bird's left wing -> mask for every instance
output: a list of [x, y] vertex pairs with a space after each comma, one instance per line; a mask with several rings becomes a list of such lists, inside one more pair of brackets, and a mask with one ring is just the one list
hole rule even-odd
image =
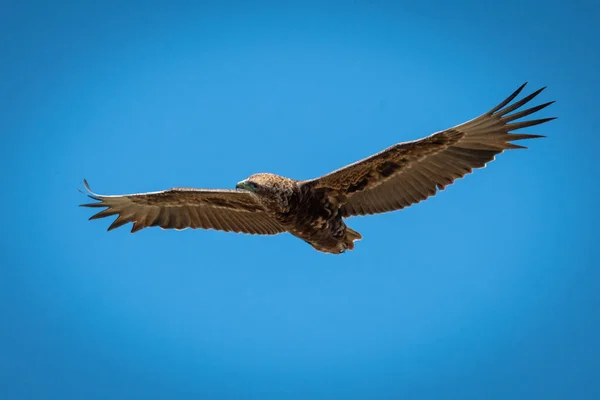
[[525, 148], [510, 142], [517, 140], [543, 137], [538, 135], [512, 133], [513, 130], [536, 125], [546, 122], [555, 118], [536, 119], [516, 122], [521, 118], [534, 113], [554, 103], [550, 102], [521, 111], [517, 111], [541, 92], [543, 88], [510, 105], [513, 100], [521, 91], [525, 85], [523, 85], [492, 110], [476, 118], [462, 124], [416, 141], [400, 143], [372, 156], [315, 179], [301, 182], [315, 189], [324, 188], [340, 192], [346, 196], [346, 203], [340, 207], [343, 217], [379, 213], [400, 209], [423, 200], [477, 168], [483, 167], [497, 155], [508, 149]]
[[286, 231], [277, 222], [271, 218], [257, 201], [252, 193], [241, 190], [220, 190], [177, 188], [156, 192], [110, 196], [94, 194], [84, 179], [85, 188], [89, 192], [87, 196], [99, 202], [80, 205], [86, 207], [107, 207], [89, 219], [95, 219], [115, 215], [119, 215], [108, 228], [109, 231], [132, 221], [132, 233], [147, 227], [158, 226], [164, 229], [174, 229], [199, 228], [238, 232], [252, 234], [271, 235]]

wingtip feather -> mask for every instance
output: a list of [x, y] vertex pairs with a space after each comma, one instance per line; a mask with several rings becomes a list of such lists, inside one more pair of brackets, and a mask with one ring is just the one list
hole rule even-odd
[[120, 227], [131, 221], [126, 220], [120, 216], [114, 220], [108, 228], [107, 231], [111, 231], [112, 230]]
[[514, 134], [509, 134], [509, 141], [523, 140], [528, 139], [547, 138], [547, 136], [534, 134], [528, 134], [512, 133]]
[[79, 207], [89, 207], [93, 208], [102, 207], [107, 207], [107, 205], [100, 202], [95, 202], [97, 203], [89, 203], [79, 204]]
[[511, 143], [507, 143], [505, 147], [510, 150], [515, 149], [528, 149], [528, 147], [520, 145], [518, 145]]
[[508, 104], [518, 96], [528, 83], [529, 82], [525, 82], [509, 96], [499, 104], [488, 112], [489, 113], [486, 114], [491, 115], [495, 113], [499, 110], [506, 106]]
[[143, 224], [134, 222], [132, 225], [132, 227], [130, 233], [132, 234], [137, 232], [145, 227]]

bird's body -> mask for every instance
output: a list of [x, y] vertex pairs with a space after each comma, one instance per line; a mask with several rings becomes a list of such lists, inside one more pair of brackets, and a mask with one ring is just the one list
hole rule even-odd
[[542, 137], [538, 135], [511, 133], [517, 129], [537, 125], [554, 118], [547, 118], [518, 122], [511, 122], [541, 110], [553, 102], [513, 113], [540, 93], [541, 89], [515, 103], [508, 105], [523, 89], [523, 85], [494, 109], [468, 122], [415, 141], [397, 144], [379, 153], [315, 179], [300, 181], [268, 173], [256, 174], [238, 183], [235, 190], [175, 189], [159, 192], [114, 196], [96, 195], [85, 185], [90, 197], [100, 202], [83, 205], [89, 207], [107, 207], [90, 219], [119, 215], [108, 230], [133, 222], [132, 232], [151, 226], [159, 226], [166, 229], [200, 228], [268, 235], [287, 232], [305, 241], [321, 252], [338, 254], [354, 247], [354, 241], [361, 239], [361, 235], [347, 226], [344, 219], [352, 216], [379, 213], [397, 210], [424, 200], [475, 169], [483, 167], [498, 154], [508, 149], [523, 148], [510, 141]]
[[[286, 205], [284, 207], [272, 206], [268, 201], [263, 204], [267, 213], [274, 219], [288, 232], [305, 241], [319, 251], [330, 253], [339, 253], [354, 247], [353, 241], [361, 238], [361, 236], [347, 227], [340, 212], [340, 207], [346, 199], [344, 195], [333, 190], [327, 189], [319, 189], [315, 190], [309, 185], [272, 174], [264, 174], [270, 182], [284, 182], [290, 190], [280, 191], [283, 195], [278, 203]], [[260, 180], [263, 174], [254, 175], [255, 180]]]

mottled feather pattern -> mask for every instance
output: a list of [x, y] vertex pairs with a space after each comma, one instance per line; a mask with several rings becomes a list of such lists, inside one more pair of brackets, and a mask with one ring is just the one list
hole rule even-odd
[[544, 137], [539, 135], [512, 133], [513, 130], [538, 125], [553, 119], [547, 118], [516, 122], [512, 122], [541, 110], [554, 102], [549, 102], [511, 114], [537, 96], [543, 89], [538, 90], [511, 105], [507, 106], [521, 92], [525, 85], [523, 85], [496, 107], [475, 119], [416, 141], [400, 143], [372, 156], [326, 175], [304, 183], [316, 187], [324, 187], [347, 193], [348, 197], [347, 203], [342, 206], [342, 215], [345, 217], [386, 212], [401, 209], [423, 200], [477, 168], [481, 168], [494, 159], [496, 155], [508, 149], [525, 148], [510, 142], [525, 139]]
[[258, 193], [262, 205], [269, 210], [279, 213], [285, 213], [289, 211], [291, 199], [295, 194], [297, 190], [297, 181], [292, 179], [269, 173], [258, 173], [250, 176], [248, 179], [256, 183], [260, 186]]
[[199, 228], [267, 235], [288, 232], [305, 241], [319, 251], [338, 254], [354, 247], [354, 242], [363, 238], [359, 233], [346, 226], [344, 219], [352, 216], [387, 212], [404, 208], [428, 198], [460, 178], [485, 165], [505, 150], [525, 148], [512, 142], [520, 140], [538, 138], [543, 136], [512, 132], [518, 129], [539, 125], [555, 118], [520, 120], [547, 107], [551, 102], [524, 109], [520, 109], [538, 95], [543, 88], [511, 104], [526, 85], [522, 86], [490, 111], [469, 121], [418, 140], [396, 144], [376, 154], [315, 179], [299, 181], [269, 173], [254, 174], [236, 186], [239, 190], [218, 190], [177, 188], [159, 192], [114, 196], [95, 195], [84, 180], [90, 198], [98, 202], [82, 206], [106, 208], [89, 219], [117, 216], [108, 230], [133, 222], [132, 232], [148, 227], [157, 226], [167, 229]]

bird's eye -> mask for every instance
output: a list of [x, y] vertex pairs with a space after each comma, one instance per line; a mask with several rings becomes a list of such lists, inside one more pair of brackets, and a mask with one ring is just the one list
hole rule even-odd
[[248, 182], [251, 187], [255, 190], [258, 189], [259, 185], [256, 183], [251, 181], [249, 182]]

